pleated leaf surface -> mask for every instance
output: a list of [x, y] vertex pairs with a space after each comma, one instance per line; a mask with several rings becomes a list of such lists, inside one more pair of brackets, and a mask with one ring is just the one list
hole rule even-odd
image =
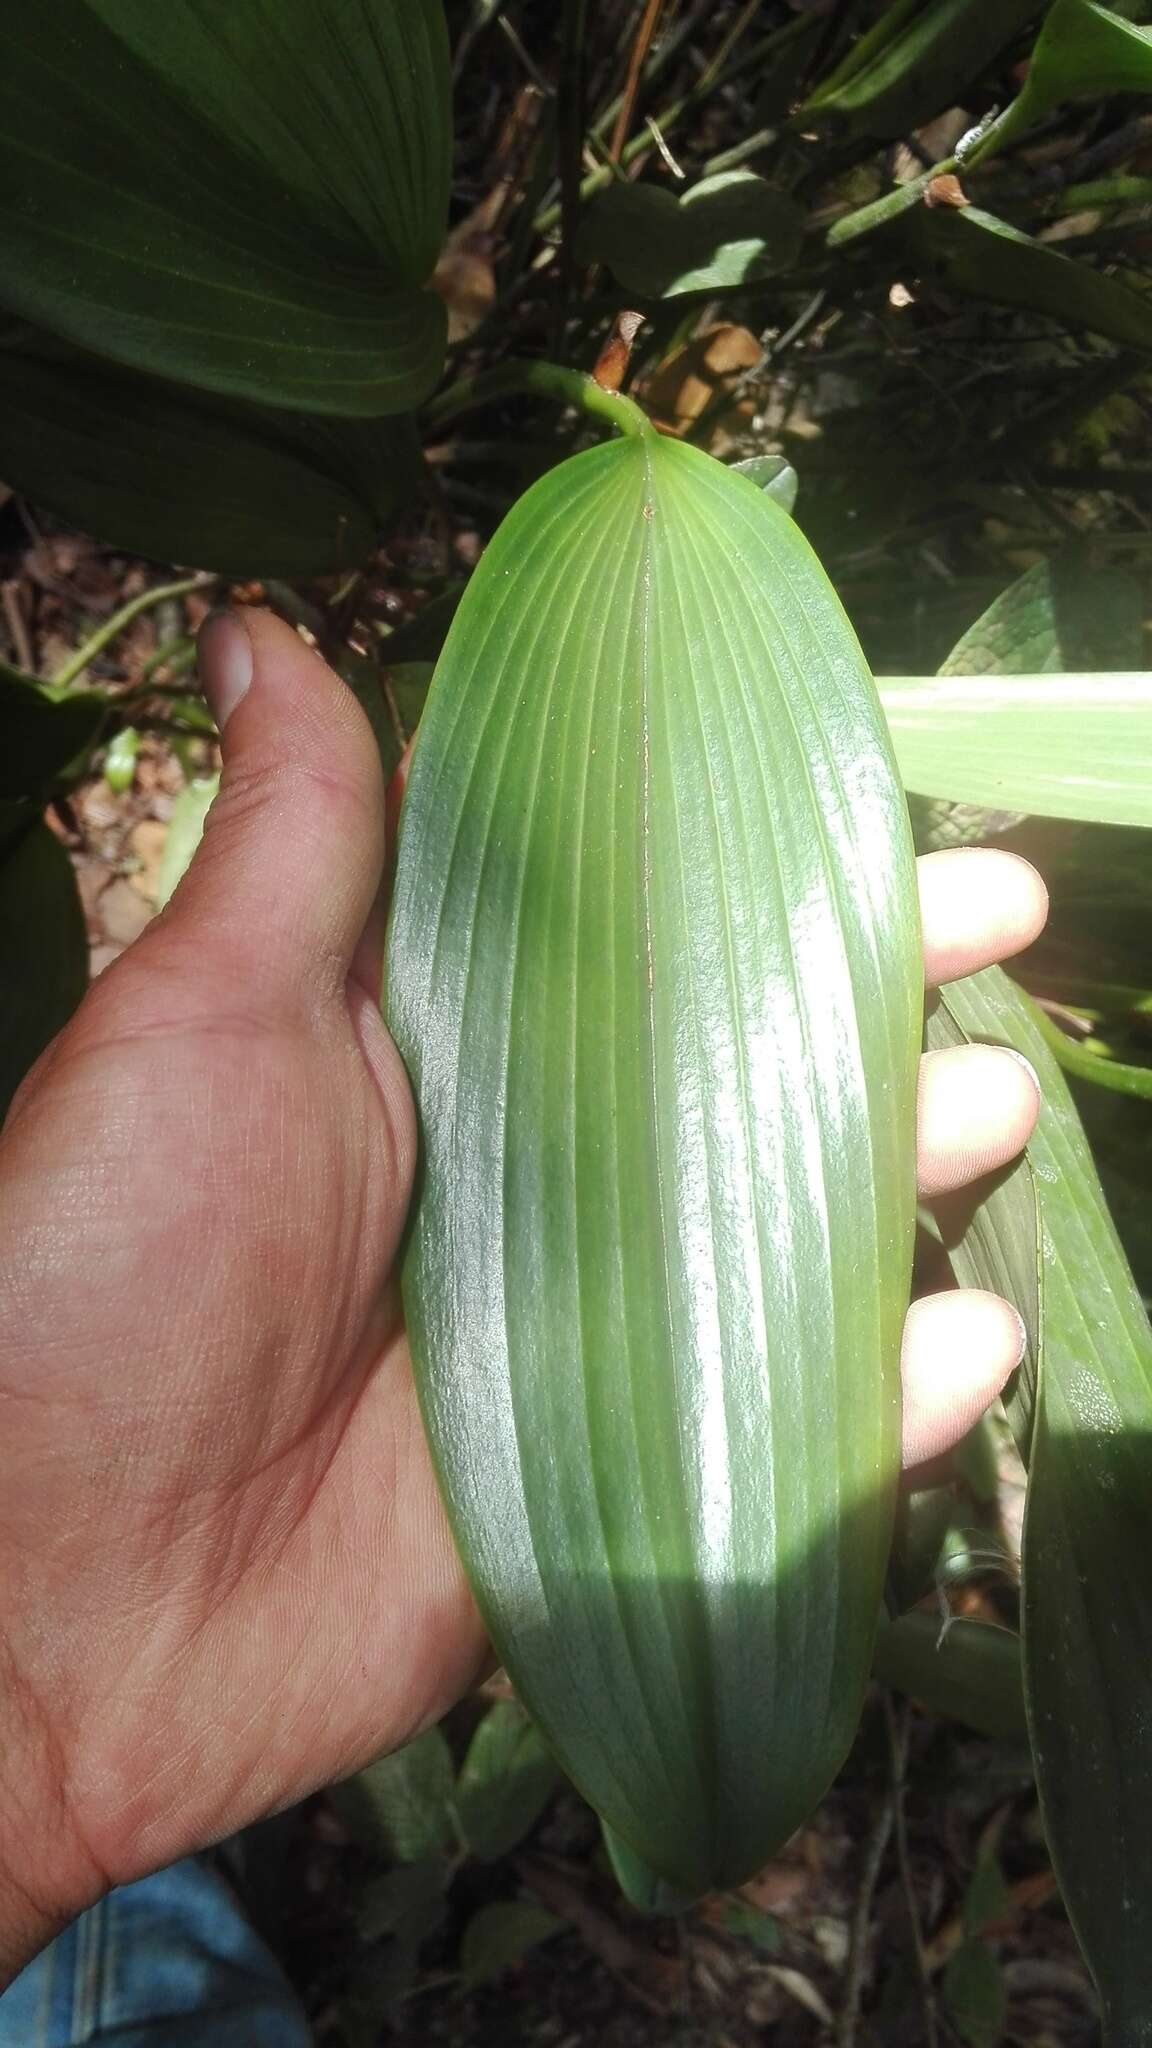
[[561, 1763], [626, 1844], [667, 1882], [688, 1893], [746, 1878], [822, 1795], [854, 1735], [879, 1610], [899, 1453], [899, 1339], [909, 1280], [920, 965], [908, 823], [874, 686], [833, 591], [799, 530], [766, 496], [695, 449], [647, 434], [584, 452], [550, 473], [517, 504], [488, 549], [455, 618], [427, 700], [405, 801], [386, 978], [386, 1011], [416, 1088], [424, 1153], [403, 1285], [426, 1424], [459, 1544], [499, 1652]]

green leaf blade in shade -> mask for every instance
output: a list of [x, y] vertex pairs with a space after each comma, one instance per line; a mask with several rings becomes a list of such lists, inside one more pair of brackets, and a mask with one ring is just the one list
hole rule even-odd
[[947, 1715], [997, 1739], [1025, 1740], [1027, 1733], [1019, 1637], [1008, 1630], [990, 1624], [918, 1609], [885, 1624], [878, 1633], [872, 1674], [880, 1682], [911, 1696], [933, 1713]]
[[25, 800], [42, 802], [70, 763], [94, 744], [108, 706], [103, 691], [79, 692], [60, 701], [34, 677], [0, 662], [0, 804], [9, 805]]
[[1012, 1045], [1032, 1062], [1041, 1083], [1041, 1112], [1029, 1150], [1039, 1198], [1043, 1252], [1042, 1346], [1031, 1431], [1024, 1412], [1015, 1419], [1030, 1463], [1023, 1546], [1023, 1626], [1029, 1722], [1047, 1839], [1070, 1917], [1101, 1994], [1107, 2042], [1114, 2048], [1152, 2041], [1152, 1749], [1148, 1737], [1149, 1674], [1152, 1670], [1152, 1597], [1141, 1564], [1152, 1548], [1152, 1329], [1114, 1227], [1075, 1106], [1025, 997], [997, 968], [949, 986], [946, 1005], [968, 1038]]
[[799, 128], [829, 124], [837, 134], [890, 139], [905, 133], [948, 107], [1000, 52], [1036, 10], [1035, 0], [931, 0], [927, 6], [895, 0], [800, 108], [794, 119]]
[[409, 417], [350, 422], [283, 411], [187, 389], [131, 372], [22, 328], [0, 352], [0, 468], [9, 484], [107, 543], [160, 561], [189, 563], [235, 577], [300, 576], [356, 567], [372, 551], [381, 528], [419, 476], [419, 448]]
[[1152, 826], [1152, 672], [1102, 672], [1085, 675], [954, 675], [877, 678], [904, 785], [917, 793], [990, 808], [1116, 825]]
[[560, 1771], [534, 1725], [515, 1700], [498, 1700], [488, 1709], [472, 1737], [457, 1781], [456, 1796], [462, 1834], [471, 1854], [490, 1862], [510, 1853], [534, 1827], [560, 1781]]
[[184, 107], [213, 125], [219, 148], [242, 152], [274, 177], [329, 238], [349, 245], [359, 239], [369, 260], [392, 282], [419, 286], [432, 273], [446, 229], [451, 155], [449, 51], [441, 0], [252, 0], [222, 9], [215, 0], [183, 0], [178, 10], [158, 9], [151, 0], [85, 0], [121, 43], [162, 79]]
[[970, 296], [1048, 316], [1074, 331], [1087, 331], [1144, 352], [1152, 352], [1152, 306], [1147, 295], [1128, 287], [1116, 277], [1078, 262], [971, 204], [963, 209], [918, 207], [902, 217], [901, 231], [929, 276]]
[[703, 179], [678, 198], [660, 186], [616, 183], [591, 202], [580, 229], [578, 252], [583, 262], [604, 262], [625, 290], [643, 299], [670, 299], [691, 294], [712, 294], [739, 289], [789, 268], [799, 252], [805, 217], [795, 202], [752, 172], [734, 170]]
[[331, 1793], [338, 1810], [358, 1839], [398, 1863], [425, 1863], [446, 1855], [458, 1844], [451, 1751], [441, 1728], [434, 1727], [334, 1787]]
[[969, 161], [974, 163], [988, 157], [1069, 100], [1096, 102], [1118, 93], [1152, 93], [1152, 27], [1137, 25], [1095, 0], [1055, 0], [1047, 12], [1031, 56], [1022, 90], [972, 150]]
[[84, 994], [88, 977], [88, 949], [84, 916], [69, 855], [47, 825], [39, 817], [18, 838], [5, 844], [0, 859], [0, 984], [4, 991], [4, 1028], [0, 1036], [0, 1122], [23, 1076], [71, 1016]]
[[460, 1550], [503, 1662], [559, 1762], [637, 1857], [684, 1893], [740, 1881], [801, 1821], [837, 1770], [855, 1729], [881, 1600], [899, 1460], [898, 1357], [911, 1250], [912, 1097], [920, 1029], [919, 949], [906, 814], [870, 677], [828, 582], [796, 526], [761, 492], [698, 451], [648, 433], [577, 456], [532, 487], [491, 542], [458, 610], [430, 691], [406, 792], [386, 974], [386, 1012], [416, 1089], [425, 1155], [403, 1283], [425, 1421]]
[[[282, 165], [224, 137], [231, 118], [222, 76], [205, 82], [213, 120], [191, 91], [182, 95], [82, 0], [47, 0], [7, 26], [4, 66], [0, 68], [0, 170], [6, 198], [0, 218], [0, 299], [11, 311], [105, 357], [182, 383], [299, 411], [370, 417], [409, 409], [427, 394], [439, 374], [446, 330], [444, 310], [434, 295], [386, 267], [390, 254], [350, 226], [343, 238], [286, 183]], [[336, 188], [360, 191], [361, 167], [341, 157], [340, 122], [328, 134], [328, 162]], [[319, 7], [292, 4], [284, 13], [315, 28], [351, 17], [332, 0]], [[259, 65], [247, 73], [242, 97], [270, 89]], [[385, 90], [379, 66], [361, 80], [361, 97]], [[295, 121], [298, 107], [288, 98], [274, 110], [281, 123]], [[125, 0], [125, 22], [143, 17]], [[308, 94], [307, 67], [297, 83]]]

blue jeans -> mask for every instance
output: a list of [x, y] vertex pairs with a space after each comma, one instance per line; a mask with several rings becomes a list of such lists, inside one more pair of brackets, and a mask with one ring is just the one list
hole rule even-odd
[[312, 2037], [303, 2011], [274, 1957], [247, 1921], [236, 1894], [212, 1861], [195, 1857], [114, 1892], [83, 1915], [32, 1962], [0, 1998], [0, 2048], [74, 2048], [94, 2041], [112, 2048], [310, 2048]]

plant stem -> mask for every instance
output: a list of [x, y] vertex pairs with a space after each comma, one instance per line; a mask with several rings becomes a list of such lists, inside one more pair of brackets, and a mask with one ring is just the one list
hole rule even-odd
[[143, 612], [166, 600], [177, 598], [215, 583], [217, 577], [198, 574], [172, 583], [154, 587], [126, 603], [96, 630], [70, 657], [51, 680], [51, 688], [65, 690], [111, 641]]
[[1032, 1019], [1062, 1068], [1068, 1073], [1110, 1091], [1137, 1098], [1152, 1099], [1152, 1067], [1125, 1064], [1086, 1050], [1069, 1037], [1038, 1004], [1027, 998]]
[[464, 413], [505, 396], [519, 394], [546, 396], [586, 411], [590, 416], [608, 421], [628, 436], [646, 436], [656, 431], [635, 401], [604, 389], [586, 372], [542, 361], [513, 360], [450, 385], [424, 408], [424, 420], [434, 432]]

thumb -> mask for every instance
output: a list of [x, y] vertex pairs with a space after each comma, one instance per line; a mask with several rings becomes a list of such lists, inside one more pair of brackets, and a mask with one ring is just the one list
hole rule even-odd
[[202, 686], [220, 728], [223, 763], [220, 791], [209, 812], [201, 844], [167, 911], [153, 928], [158, 945], [194, 946], [214, 981], [235, 971], [248, 991], [273, 990], [279, 1002], [295, 993], [305, 1002], [343, 991], [353, 954], [376, 896], [384, 856], [385, 806], [379, 755], [368, 720], [345, 685], [296, 632], [269, 613], [247, 610], [212, 613], [199, 633], [198, 662]]

